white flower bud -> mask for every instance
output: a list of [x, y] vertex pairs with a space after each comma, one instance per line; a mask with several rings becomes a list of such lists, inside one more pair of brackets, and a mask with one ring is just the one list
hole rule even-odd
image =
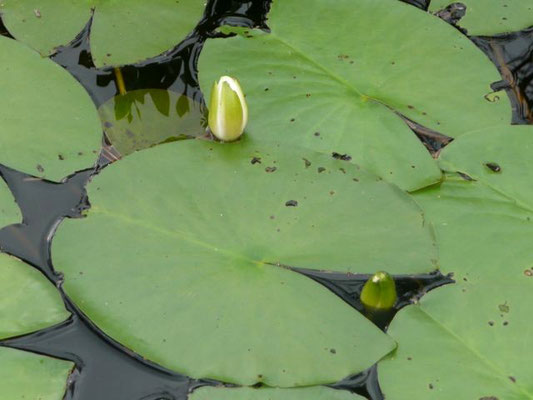
[[213, 84], [210, 100], [208, 122], [211, 132], [219, 139], [226, 142], [234, 141], [240, 137], [244, 131], [248, 118], [248, 109], [241, 86], [237, 80], [228, 76], [222, 76], [218, 81]]

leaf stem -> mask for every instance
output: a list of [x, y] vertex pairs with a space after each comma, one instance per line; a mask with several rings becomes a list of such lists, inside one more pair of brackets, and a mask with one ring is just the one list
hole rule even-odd
[[120, 94], [123, 95], [127, 93], [123, 76], [120, 68], [115, 66], [114, 71], [117, 87], [119, 91]]

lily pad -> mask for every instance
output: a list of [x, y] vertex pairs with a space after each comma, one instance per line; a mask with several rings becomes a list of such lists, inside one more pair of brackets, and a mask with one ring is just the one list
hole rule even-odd
[[103, 125], [104, 132], [109, 141], [123, 157], [135, 151], [147, 148], [165, 141], [202, 136], [206, 130], [205, 117], [199, 103], [194, 101], [186, 96], [171, 91], [154, 89], [132, 91], [114, 97], [100, 107], [99, 112]]
[[[533, 26], [533, 2], [529, 1], [515, 0], [463, 0], [460, 2], [466, 5], [466, 15], [459, 21], [458, 25], [466, 29], [469, 35], [492, 35], [509, 32], [518, 31]], [[436, 12], [455, 2], [451, 0], [432, 0], [429, 7], [429, 11]]]
[[16, 223], [22, 222], [22, 215], [20, 210], [10, 190], [5, 182], [0, 178], [0, 228]]
[[73, 364], [68, 362], [8, 348], [0, 347], [0, 382], [2, 382], [2, 398], [12, 400], [36, 399], [43, 400], [59, 400], [63, 399], [65, 392], [67, 379]]
[[193, 377], [206, 377], [247, 385], [263, 382], [267, 385], [285, 387], [330, 383], [367, 368], [394, 348], [394, 343], [369, 321], [321, 285], [292, 270], [288, 266], [349, 272], [373, 272], [380, 269], [405, 273], [435, 270], [437, 257], [432, 231], [417, 205], [402, 191], [352, 164], [298, 148], [258, 147], [244, 140], [239, 143], [221, 144], [197, 140], [167, 144], [136, 153], [105, 169], [88, 186], [91, 207], [85, 219], [63, 221], [54, 239], [52, 251], [54, 266], [65, 273], [65, 290], [94, 322], [109, 335], [146, 358]]
[[147, 2], [140, 0], [105, 1], [91, 0], [83, 1], [59, 0], [4, 0], [0, 9], [5, 26], [14, 37], [28, 44], [46, 56], [54, 52], [55, 47], [68, 44], [82, 29], [90, 19], [92, 9], [94, 13], [90, 38], [92, 55], [96, 66], [131, 64], [160, 54], [178, 44], [196, 25], [202, 17], [205, 5], [204, 0], [160, 0]]
[[90, 167], [95, 163], [102, 136], [98, 114], [90, 98], [84, 89], [67, 71], [48, 59], [44, 59], [37, 53], [26, 46], [11, 39], [0, 36], [0, 106], [0, 163], [33, 175], [57, 181], [75, 171]]
[[17, 259], [0, 252], [0, 291], [1, 295], [0, 304], [0, 339], [3, 339], [36, 331], [59, 323], [68, 318], [69, 314], [64, 308], [62, 299], [57, 290], [39, 271]]
[[341, 391], [318, 386], [316, 387], [290, 389], [270, 388], [261, 388], [257, 389], [251, 388], [232, 388], [230, 389], [224, 388], [204, 387], [194, 391], [189, 397], [190, 400], [351, 400], [364, 399], [364, 397], [345, 391]]
[[[436, 227], [443, 271], [453, 273], [458, 284], [440, 289], [424, 297], [418, 305], [411, 306], [399, 313], [387, 332], [400, 343], [393, 359], [382, 362], [379, 369], [380, 380], [383, 391], [396, 399], [533, 399], [532, 366], [529, 361], [533, 355], [529, 336], [531, 312], [529, 307], [533, 301], [533, 255], [530, 250], [533, 237], [533, 209], [530, 196], [532, 172], [530, 157], [533, 140], [531, 127], [508, 127], [464, 136], [444, 149], [442, 165], [451, 172], [442, 185], [421, 191], [414, 196]], [[450, 171], [460, 171], [462, 176]]]
[[[206, 44], [199, 61], [200, 80], [204, 93], [208, 94], [213, 81], [222, 75], [229, 75], [239, 79], [247, 96], [250, 113], [248, 133], [255, 142], [281, 143], [285, 146], [298, 145], [329, 153], [333, 151], [349, 154], [355, 162], [408, 190], [418, 189], [440, 180], [440, 172], [426, 150], [395, 111], [425, 126], [448, 136], [457, 137], [475, 129], [511, 123], [510, 101], [504, 96], [488, 100], [485, 96], [491, 92], [490, 83], [502, 80], [495, 67], [471, 41], [448, 24], [416, 8], [395, 0], [374, 1], [370, 0], [312, 0], [304, 2], [274, 0], [268, 21], [272, 33], [244, 30], [232, 38], [210, 40]], [[339, 15], [354, 15], [354, 18], [338, 18]]]

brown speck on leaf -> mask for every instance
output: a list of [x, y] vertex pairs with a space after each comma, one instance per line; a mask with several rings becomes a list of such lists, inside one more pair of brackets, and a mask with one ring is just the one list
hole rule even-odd
[[311, 166], [311, 162], [305, 158], [303, 158], [304, 164], [305, 164], [305, 168], [307, 168]]
[[43, 169], [42, 165], [38, 164], [36, 167], [36, 168], [40, 173], [44, 172], [44, 167]]
[[41, 16], [41, 13], [39, 9], [35, 9], [33, 10], [35, 15], [37, 18], [41, 18], [42, 14]]
[[430, 383], [428, 386], [428, 387], [431, 391], [434, 387], [433, 384]]
[[285, 206], [290, 207], [294, 207], [298, 206], [298, 202], [295, 200], [290, 200], [285, 203]]
[[269, 88], [268, 87], [264, 89], [265, 92], [269, 91]]
[[500, 400], [495, 396], [483, 396], [485, 397], [482, 397], [478, 400]]
[[509, 379], [512, 381], [510, 382], [516, 383], [516, 378], [512, 376], [509, 376]]
[[407, 360], [410, 361], [412, 360], [412, 357], [407, 357]]
[[527, 268], [524, 272], [524, 276], [525, 275], [529, 277], [533, 276], [533, 271], [528, 269]]
[[494, 326], [494, 322], [492, 321], [490, 321], [488, 322], [489, 326]]
[[261, 158], [259, 157], [253, 157], [251, 160], [251, 164], [253, 165], [259, 163], [261, 163]]
[[335, 194], [335, 190], [334, 192], [333, 190], [329, 192], [330, 195], [334, 195]]
[[335, 354], [336, 354], [336, 349], [330, 349], [330, 353]]
[[360, 179], [356, 178], [351, 179], [355, 182], [359, 182], [359, 180]]
[[318, 173], [321, 173], [325, 171], [326, 169], [323, 167], [318, 167], [317, 169]]
[[60, 160], [64, 160], [64, 156], [62, 154], [58, 154], [58, 159]]
[[503, 324], [503, 326], [506, 326], [510, 323], [508, 321], [504, 321]]
[[317, 137], [321, 135], [320, 134], [319, 132], [315, 132], [314, 135], [315, 136]]
[[275, 217], [276, 216], [272, 215], [271, 214], [270, 219], [274, 220], [272, 219], [275, 219]]
[[341, 154], [336, 152], [332, 152], [332, 157], [335, 159], [345, 161], [349, 161], [353, 158], [347, 154]]
[[503, 304], [498, 305], [498, 310], [499, 308], [500, 312], [507, 313], [510, 311], [510, 307], [506, 304], [508, 303], [506, 302]]
[[346, 170], [343, 168], [339, 168], [340, 171], [344, 174], [346, 174]]
[[275, 166], [271, 167], [266, 167], [265, 170], [267, 173], [271, 173], [276, 171], [277, 169], [277, 167], [273, 167]]
[[410, 109], [414, 109], [414, 106], [410, 105], [408, 105], [406, 106]]
[[458, 171], [457, 174], [463, 179], [467, 181], [477, 181], [468, 175], [468, 174], [461, 172]]
[[485, 166], [493, 172], [497, 173], [501, 172], [501, 168], [499, 164], [493, 162], [489, 162], [484, 164], [486, 165]]

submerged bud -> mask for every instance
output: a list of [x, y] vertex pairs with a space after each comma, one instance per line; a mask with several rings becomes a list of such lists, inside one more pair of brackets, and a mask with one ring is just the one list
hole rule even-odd
[[211, 131], [218, 139], [228, 142], [238, 139], [242, 134], [247, 123], [248, 117], [248, 109], [241, 86], [237, 80], [228, 76], [222, 76], [212, 87], [209, 109], [208, 123]]
[[361, 293], [360, 299], [365, 306], [372, 309], [386, 310], [393, 307], [397, 299], [396, 289], [394, 280], [387, 272], [379, 271], [366, 282]]

